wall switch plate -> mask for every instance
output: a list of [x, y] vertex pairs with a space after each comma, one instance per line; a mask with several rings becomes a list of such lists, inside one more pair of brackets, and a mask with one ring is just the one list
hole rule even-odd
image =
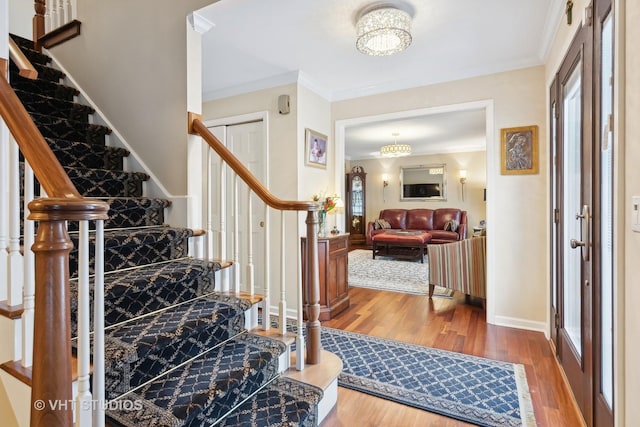
[[640, 196], [632, 196], [632, 204], [631, 221], [632, 231], [636, 232], [640, 232]]

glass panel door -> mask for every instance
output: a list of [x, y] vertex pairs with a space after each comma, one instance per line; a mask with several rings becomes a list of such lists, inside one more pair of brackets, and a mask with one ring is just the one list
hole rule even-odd
[[571, 240], [580, 239], [581, 233], [581, 221], [577, 216], [582, 210], [581, 204], [582, 198], [582, 154], [582, 91], [581, 64], [577, 64], [573, 70], [563, 89], [563, 152], [563, 180], [564, 200], [563, 213], [564, 223], [562, 239], [564, 265], [563, 280], [564, 287], [563, 308], [563, 326], [572, 348], [579, 361], [582, 355], [582, 313], [581, 282], [582, 260], [581, 251], [570, 245]]

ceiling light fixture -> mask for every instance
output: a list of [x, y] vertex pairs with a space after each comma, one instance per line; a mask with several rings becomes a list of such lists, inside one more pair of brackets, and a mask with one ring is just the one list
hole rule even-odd
[[394, 143], [392, 144], [381, 147], [380, 151], [380, 155], [384, 157], [398, 157], [407, 156], [411, 154], [412, 150], [411, 146], [406, 144], [397, 144], [398, 131], [391, 134], [394, 138]]
[[357, 36], [356, 46], [359, 51], [365, 54], [373, 56], [381, 56], [390, 55], [401, 51], [407, 48], [412, 42], [412, 37], [410, 32], [411, 22], [411, 17], [407, 12], [388, 6], [384, 6], [371, 10], [366, 10], [358, 19], [356, 24]]

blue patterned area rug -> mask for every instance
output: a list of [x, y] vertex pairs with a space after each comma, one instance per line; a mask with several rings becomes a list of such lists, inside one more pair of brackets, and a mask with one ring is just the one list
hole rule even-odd
[[482, 426], [535, 426], [536, 422], [523, 365], [498, 361], [353, 333], [323, 326], [321, 340], [324, 349], [338, 355], [343, 361], [343, 371], [339, 377], [339, 385], [348, 388]]

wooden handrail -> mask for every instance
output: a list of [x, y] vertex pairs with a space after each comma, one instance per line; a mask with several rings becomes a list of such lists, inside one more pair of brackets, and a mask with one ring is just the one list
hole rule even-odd
[[17, 45], [13, 39], [9, 38], [9, 51], [10, 57], [15, 63], [19, 70], [19, 75], [26, 78], [34, 80], [38, 78], [38, 73], [31, 63]]
[[35, 175], [47, 194], [51, 197], [58, 198], [71, 198], [76, 199], [81, 197], [34, 123], [23, 105], [5, 78], [0, 78], [0, 113], [19, 146], [24, 156], [32, 167]]
[[252, 174], [228, 148], [223, 145], [221, 141], [212, 134], [197, 114], [189, 112], [189, 134], [197, 135], [201, 136], [208, 144], [231, 168], [263, 202], [272, 208], [280, 210], [309, 211], [319, 211], [321, 207], [319, 203], [311, 201], [285, 201], [275, 196]]

